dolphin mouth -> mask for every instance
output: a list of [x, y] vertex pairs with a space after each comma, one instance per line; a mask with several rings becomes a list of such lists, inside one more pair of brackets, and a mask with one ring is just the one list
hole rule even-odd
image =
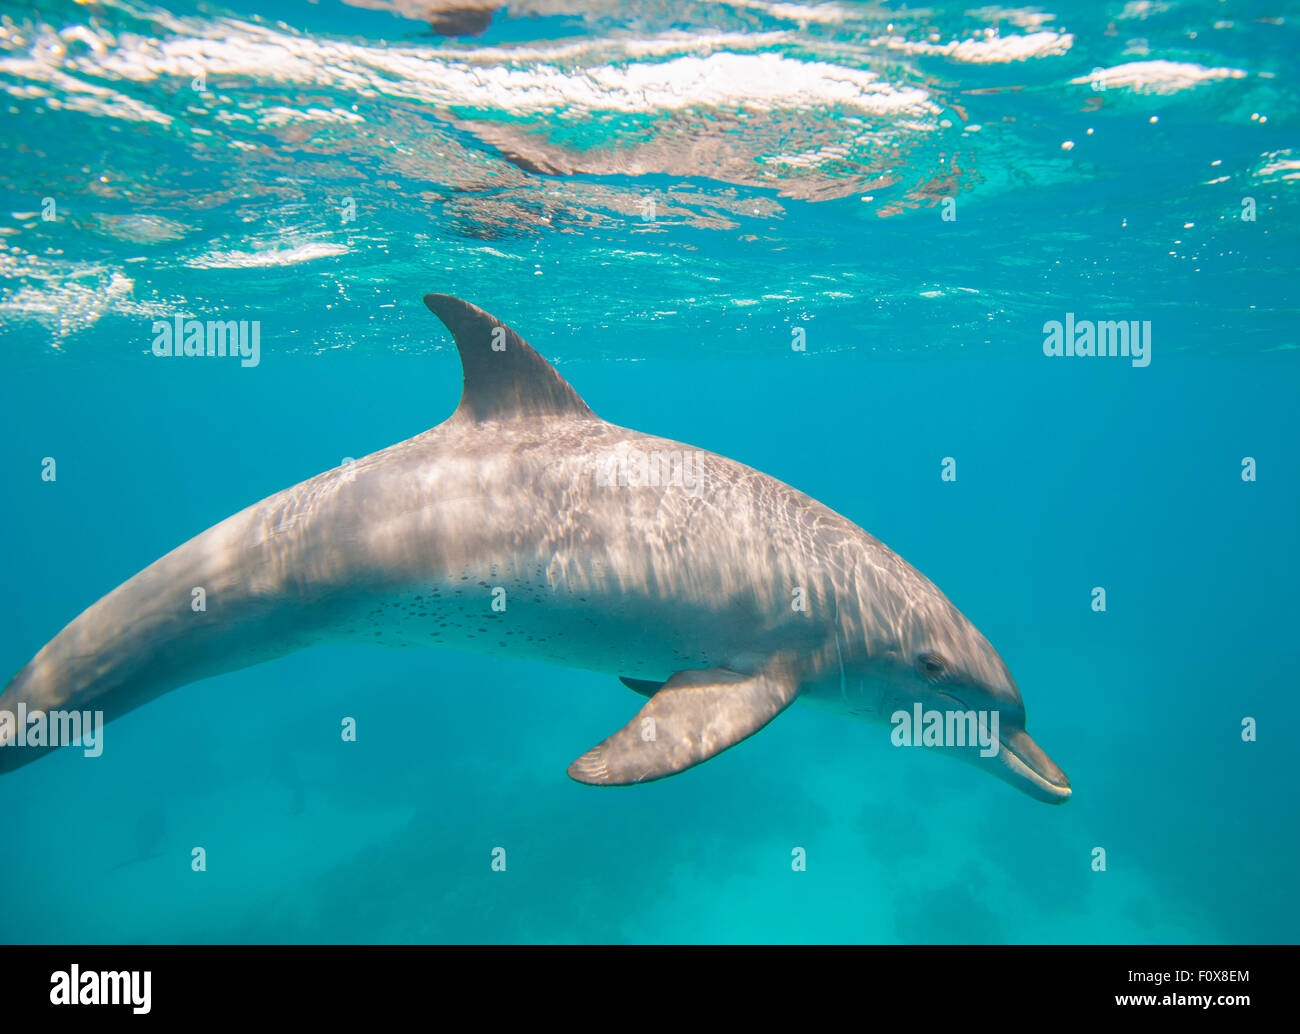
[[1002, 777], [1033, 797], [1046, 803], [1061, 804], [1071, 797], [1072, 791], [1068, 777], [1023, 729], [1016, 729], [1008, 735], [999, 735], [1000, 747], [997, 759], [1003, 768]]
[[[1071, 785], [1067, 776], [1022, 727], [999, 728], [999, 747], [997, 755], [987, 758], [979, 757], [978, 764], [1033, 798], [1047, 803], [1064, 804], [1072, 795]], [[940, 692], [939, 696], [948, 699], [965, 710], [970, 710], [965, 703], [950, 694]]]

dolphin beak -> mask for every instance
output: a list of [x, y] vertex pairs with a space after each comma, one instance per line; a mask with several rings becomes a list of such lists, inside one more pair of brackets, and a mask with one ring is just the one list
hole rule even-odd
[[990, 759], [996, 767], [995, 774], [1035, 799], [1049, 803], [1060, 804], [1068, 800], [1072, 793], [1067, 776], [1023, 729], [1014, 729], [1001, 733], [999, 755]]

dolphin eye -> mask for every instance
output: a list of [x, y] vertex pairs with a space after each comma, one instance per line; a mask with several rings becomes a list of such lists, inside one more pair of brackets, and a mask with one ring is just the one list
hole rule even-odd
[[933, 682], [943, 677], [947, 670], [947, 665], [943, 657], [936, 653], [930, 652], [925, 652], [918, 655], [917, 664], [920, 671], [926, 678]]

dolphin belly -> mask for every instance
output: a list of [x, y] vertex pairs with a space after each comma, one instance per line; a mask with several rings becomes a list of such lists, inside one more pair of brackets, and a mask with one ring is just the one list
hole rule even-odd
[[584, 582], [580, 587], [547, 578], [544, 571], [533, 570], [532, 577], [478, 570], [440, 575], [392, 592], [360, 599], [347, 613], [339, 614], [320, 635], [331, 640], [390, 647], [438, 647], [506, 656], [614, 675], [627, 675], [664, 680], [681, 668], [744, 663], [744, 646], [725, 631], [733, 623], [668, 600], [612, 594]]

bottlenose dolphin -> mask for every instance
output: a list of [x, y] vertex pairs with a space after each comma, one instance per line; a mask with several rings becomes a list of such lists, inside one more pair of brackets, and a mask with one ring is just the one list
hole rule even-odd
[[[798, 698], [882, 726], [909, 712], [980, 713], [995, 733], [988, 750], [937, 743], [1042, 801], [1061, 802], [1071, 795], [1067, 778], [1027, 734], [1021, 694], [997, 651], [931, 582], [866, 531], [796, 489], [725, 457], [613, 425], [597, 417], [552, 366], [501, 321], [457, 297], [431, 293], [423, 300], [452, 333], [462, 361], [465, 385], [455, 414], [431, 430], [280, 492], [230, 517], [175, 549], [96, 602], [54, 637], [8, 684], [0, 704], [0, 770], [13, 770], [51, 748], [15, 745], [17, 710], [98, 709], [110, 720], [182, 685], [258, 663], [325, 640], [400, 645], [441, 645], [517, 655], [617, 675], [648, 700], [630, 723], [573, 761], [567, 773], [580, 783], [623, 785], [669, 776], [706, 760], [759, 730]], [[201, 587], [207, 609], [191, 606]]]

